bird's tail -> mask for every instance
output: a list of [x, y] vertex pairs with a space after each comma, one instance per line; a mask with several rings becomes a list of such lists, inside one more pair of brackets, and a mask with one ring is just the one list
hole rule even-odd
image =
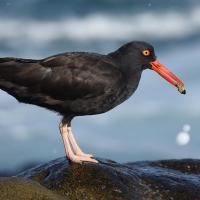
[[15, 67], [16, 59], [17, 58], [8, 57], [4, 57], [6, 58], [0, 58], [0, 79], [4, 79], [2, 78], [6, 79], [6, 75], [10, 75], [12, 74]]
[[20, 71], [29, 64], [38, 62], [37, 60], [27, 59], [18, 58], [10, 57], [6, 57], [4, 58], [0, 58], [0, 78], [4, 77], [5, 79], [8, 76], [13, 76], [15, 73]]
[[[6, 57], [4, 58], [0, 58], [0, 81], [15, 82], [20, 82], [21, 80], [21, 73], [23, 73], [28, 70], [29, 70], [29, 66], [31, 66], [38, 62], [37, 60], [28, 59], [16, 58], [10, 57]], [[1, 86], [0, 84], [0, 89], [2, 89]]]
[[[31, 74], [34, 68], [38, 61], [29, 59], [25, 59], [9, 57], [5, 57], [7, 58], [0, 58], [0, 89], [3, 90], [13, 96], [18, 99], [22, 96], [23, 90], [27, 89], [26, 88], [25, 85], [27, 84], [33, 84], [32, 82], [30, 83], [29, 80], [29, 76], [26, 74]], [[35, 70], [36, 72], [38, 71], [36, 70]]]

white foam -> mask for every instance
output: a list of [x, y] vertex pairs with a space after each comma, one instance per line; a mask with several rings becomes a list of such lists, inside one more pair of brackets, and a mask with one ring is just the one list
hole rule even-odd
[[190, 135], [189, 133], [191, 129], [191, 126], [189, 124], [185, 124], [184, 126], [183, 124], [183, 130], [179, 133], [178, 134], [176, 138], [176, 143], [179, 145], [187, 145], [189, 143], [190, 139]]
[[188, 144], [190, 140], [190, 136], [189, 133], [185, 132], [180, 132], [177, 136], [176, 141], [178, 145], [184, 145]]
[[101, 13], [97, 14], [91, 14], [85, 17], [80, 18], [76, 17], [71, 17], [57, 21], [45, 21], [23, 20], [0, 20], [1, 27], [0, 32], [0, 39], [13, 40], [17, 41], [17, 39], [33, 41], [38, 43], [47, 42], [61, 38], [80, 40], [126, 40], [139, 39], [145, 37], [156, 38], [154, 39], [176, 38], [183, 37], [200, 31], [200, 7], [196, 7], [187, 12], [167, 12], [163, 13], [147, 12], [139, 14], [118, 14], [120, 15], [112, 14], [105, 14]]

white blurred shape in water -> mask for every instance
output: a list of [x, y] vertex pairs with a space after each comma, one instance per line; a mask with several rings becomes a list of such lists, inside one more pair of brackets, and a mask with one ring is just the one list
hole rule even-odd
[[190, 140], [190, 136], [189, 131], [191, 130], [191, 126], [187, 124], [186, 123], [183, 127], [183, 130], [179, 133], [178, 134], [176, 138], [176, 143], [179, 145], [186, 145], [188, 144]]

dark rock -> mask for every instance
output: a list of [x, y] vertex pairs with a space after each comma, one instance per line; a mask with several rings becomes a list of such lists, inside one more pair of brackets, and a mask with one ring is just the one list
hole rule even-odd
[[19, 177], [31, 179], [39, 183], [45, 188], [70, 200], [200, 200], [200, 160], [191, 160], [187, 159], [183, 160], [173, 160], [149, 162], [139, 162], [123, 164], [119, 164], [112, 161], [99, 159], [100, 163], [98, 164], [89, 164], [91, 163], [77, 164], [69, 163], [64, 157], [51, 162], [29, 170], [17, 176]]

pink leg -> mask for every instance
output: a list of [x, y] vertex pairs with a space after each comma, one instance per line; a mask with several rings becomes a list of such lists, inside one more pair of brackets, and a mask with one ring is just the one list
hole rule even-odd
[[68, 127], [69, 139], [72, 146], [76, 155], [90, 157], [94, 156], [90, 154], [85, 154], [80, 148], [77, 143], [72, 131], [71, 127]]
[[71, 147], [70, 141], [69, 139], [69, 135], [68, 126], [61, 123], [59, 127], [60, 128], [60, 132], [62, 137], [65, 149], [67, 158], [73, 162], [78, 163], [87, 162], [98, 163], [98, 161], [89, 157], [85, 156], [76, 155], [73, 151]]

